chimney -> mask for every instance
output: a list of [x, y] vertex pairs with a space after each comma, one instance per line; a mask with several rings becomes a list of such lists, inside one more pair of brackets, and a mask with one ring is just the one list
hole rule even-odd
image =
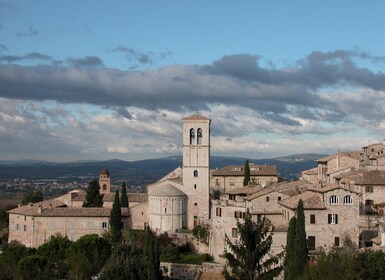
[[42, 213], [42, 207], [40, 203], [38, 207], [38, 212], [39, 214]]

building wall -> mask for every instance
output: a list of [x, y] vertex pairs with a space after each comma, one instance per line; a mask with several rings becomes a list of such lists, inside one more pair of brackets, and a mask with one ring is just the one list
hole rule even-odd
[[285, 194], [283, 194], [279, 192], [274, 191], [274, 192], [269, 193], [256, 198], [250, 201], [247, 201], [247, 206], [250, 210], [252, 213], [259, 212], [281, 212], [281, 208], [279, 204], [279, 201], [288, 198], [289, 196]]
[[[29, 247], [37, 247], [48, 241], [50, 237], [59, 234], [66, 236], [71, 240], [75, 241], [85, 234], [97, 234], [101, 235], [107, 231], [109, 227], [109, 217], [59, 217], [29, 216], [14, 214], [10, 214], [10, 229], [9, 241], [15, 240]], [[122, 220], [125, 226], [129, 224], [128, 217], [123, 217]]]
[[137, 229], [144, 229], [145, 224], [149, 224], [148, 210], [149, 206], [147, 201], [146, 203], [144, 203], [133, 206], [130, 205], [130, 217], [131, 215], [130, 223], [131, 221], [130, 226], [132, 226], [128, 228]]
[[[219, 190], [223, 192], [229, 191], [238, 188], [243, 187], [243, 183], [244, 177], [242, 176], [211, 176], [210, 181], [210, 188], [214, 190]], [[279, 181], [277, 176], [250, 176], [251, 180], [260, 185], [265, 186]]]
[[159, 197], [149, 195], [149, 224], [152, 229], [164, 231], [180, 229], [185, 227], [184, 223], [186, 212], [185, 210], [186, 198], [185, 196], [171, 197]]
[[[188, 196], [187, 203], [187, 225], [190, 229], [194, 227], [194, 224], [209, 222], [209, 177], [210, 141], [210, 120], [183, 120], [183, 185], [179, 188]], [[202, 140], [200, 144], [197, 143], [197, 131], [200, 127], [202, 130]], [[195, 129], [195, 141], [190, 145], [190, 129]], [[198, 176], [194, 176], [194, 171], [198, 171]]]

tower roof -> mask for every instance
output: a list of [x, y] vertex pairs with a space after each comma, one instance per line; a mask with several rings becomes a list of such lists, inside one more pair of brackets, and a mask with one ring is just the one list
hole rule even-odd
[[203, 116], [199, 114], [196, 114], [183, 118], [183, 120], [210, 120], [212, 119]]
[[100, 171], [100, 175], [107, 175], [105, 176], [109, 177], [109, 173], [108, 169], [104, 168]]

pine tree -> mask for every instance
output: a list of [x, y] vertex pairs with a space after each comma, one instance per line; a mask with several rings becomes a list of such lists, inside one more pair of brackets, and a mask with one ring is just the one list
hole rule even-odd
[[247, 159], [244, 166], [244, 177], [243, 186], [247, 186], [250, 181], [250, 171], [249, 162]]
[[113, 242], [118, 242], [120, 241], [122, 236], [121, 229], [121, 209], [118, 189], [116, 192], [112, 210], [111, 211], [110, 220], [111, 234], [111, 238]]
[[286, 280], [296, 280], [293, 276], [295, 267], [293, 267], [293, 251], [295, 246], [296, 228], [296, 217], [292, 217], [289, 223], [288, 231], [287, 235], [286, 252], [284, 266], [284, 275]]
[[125, 181], [123, 181], [122, 185], [121, 202], [121, 207], [129, 207], [127, 194], [126, 185]]
[[84, 202], [83, 203], [83, 207], [102, 207], [103, 205], [103, 197], [100, 193], [100, 188], [99, 183], [97, 179], [94, 179], [88, 183], [88, 185], [86, 193], [86, 198]]
[[294, 264], [296, 271], [295, 275], [299, 278], [303, 274], [307, 263], [307, 259], [308, 251], [306, 235], [305, 226], [305, 221], [303, 201], [301, 200], [297, 204], [296, 219], [295, 244], [294, 253], [294, 260], [296, 261]]
[[[245, 220], [237, 222], [237, 227], [239, 239], [234, 243], [232, 243], [226, 234], [225, 239], [229, 249], [230, 250], [225, 249], [223, 256], [226, 261], [226, 267], [224, 271], [224, 275], [226, 279], [250, 280], [259, 279], [272, 279], [277, 276], [278, 276], [283, 267], [279, 265], [282, 254], [272, 256], [269, 254], [272, 243], [272, 227], [271, 222], [267, 219], [263, 218], [261, 222], [258, 224], [252, 221], [251, 213], [246, 213]], [[230, 272], [226, 269], [231, 268]]]

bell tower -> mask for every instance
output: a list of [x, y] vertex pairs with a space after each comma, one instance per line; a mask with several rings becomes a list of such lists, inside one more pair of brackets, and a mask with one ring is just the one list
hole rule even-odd
[[183, 119], [183, 192], [185, 192], [188, 197], [187, 206], [187, 223], [189, 229], [193, 228], [199, 224], [207, 223], [210, 217], [209, 200], [210, 168], [210, 119], [197, 114], [187, 117]]
[[103, 168], [100, 173], [99, 179], [100, 193], [102, 194], [109, 193], [111, 192], [110, 187], [111, 189], [111, 185], [109, 171], [105, 168]]

